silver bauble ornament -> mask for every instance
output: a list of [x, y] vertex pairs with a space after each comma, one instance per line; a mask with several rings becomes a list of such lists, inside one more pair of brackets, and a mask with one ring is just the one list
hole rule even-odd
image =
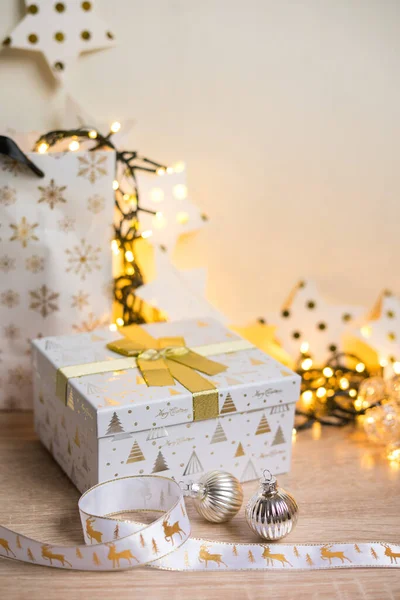
[[184, 493], [193, 499], [194, 505], [199, 514], [209, 521], [215, 523], [221, 523], [229, 520], [233, 518], [241, 508], [243, 501], [243, 493], [241, 483], [232, 475], [224, 471], [214, 470], [205, 474], [196, 482], [192, 482], [187, 485]]
[[278, 540], [289, 534], [296, 525], [298, 517], [298, 506], [293, 496], [281, 488], [278, 487], [276, 478], [272, 476], [270, 472], [266, 470], [263, 474], [263, 479], [260, 480], [260, 487], [257, 493], [251, 498], [247, 504], [245, 512], [246, 519], [250, 529], [262, 538], [266, 540]]

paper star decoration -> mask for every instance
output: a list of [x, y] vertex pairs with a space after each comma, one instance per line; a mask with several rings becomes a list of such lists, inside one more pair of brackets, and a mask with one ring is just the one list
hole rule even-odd
[[358, 329], [356, 336], [376, 352], [381, 366], [385, 368], [385, 374], [400, 373], [400, 299], [389, 292], [383, 292], [362, 327]]
[[161, 171], [161, 175], [156, 176], [143, 172], [137, 172], [137, 179], [140, 196], [140, 206], [157, 211], [157, 215], [151, 215], [147, 213], [141, 213], [140, 218], [141, 230], [152, 230], [151, 244], [160, 246], [168, 253], [172, 253], [180, 236], [197, 230], [205, 225], [206, 217], [202, 215], [199, 209], [187, 199], [186, 172], [184, 163], [179, 163], [174, 167], [169, 167], [166, 172]]
[[157, 277], [151, 282], [142, 286], [136, 290], [136, 295], [152, 306], [166, 313], [169, 320], [179, 320], [191, 318], [203, 318], [210, 317], [224, 323], [225, 319], [205, 298], [205, 294], [207, 271], [203, 268], [180, 271], [171, 264], [167, 255], [161, 251], [156, 250], [156, 265]]
[[52, 0], [26, 0], [26, 15], [9, 36], [3, 42], [2, 46], [41, 52], [45, 57], [56, 79], [62, 80], [73, 64], [81, 53], [115, 46], [114, 35], [96, 14], [95, 1], [67, 0], [60, 1]]
[[301, 351], [310, 353], [316, 365], [325, 363], [332, 353], [343, 350], [343, 336], [353, 323], [359, 319], [363, 313], [363, 308], [358, 306], [334, 305], [324, 300], [313, 281], [302, 281], [294, 289], [278, 315], [271, 315], [266, 321], [277, 325], [276, 336], [286, 351], [295, 359], [299, 357]]

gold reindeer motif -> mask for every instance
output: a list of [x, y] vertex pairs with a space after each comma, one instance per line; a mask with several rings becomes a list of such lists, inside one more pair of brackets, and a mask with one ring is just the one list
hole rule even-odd
[[66, 563], [67, 564], [72, 568], [72, 564], [66, 559], [64, 555], [60, 554], [56, 554], [52, 553], [49, 547], [45, 545], [42, 545], [42, 557], [47, 560], [49, 560], [51, 565], [53, 564], [52, 560], [57, 561], [59, 561], [64, 567]]
[[95, 517], [88, 517], [86, 520], [86, 532], [88, 536], [91, 543], [92, 543], [93, 538], [97, 543], [102, 543], [102, 532], [94, 530], [92, 525], [95, 521]]
[[199, 556], [198, 557], [200, 562], [205, 562], [206, 569], [208, 566], [208, 561], [217, 563], [218, 567], [220, 567], [222, 563], [225, 567], [227, 567], [226, 563], [222, 560], [222, 555], [220, 554], [213, 554], [209, 553], [207, 544], [202, 544], [200, 548]]
[[128, 561], [131, 566], [131, 559], [135, 559], [138, 564], [139, 560], [132, 554], [130, 549], [124, 550], [117, 553], [115, 545], [116, 544], [110, 543], [106, 545], [108, 545], [110, 550], [107, 558], [113, 562], [113, 568], [120, 567], [120, 560], [123, 559]]
[[332, 559], [335, 558], [340, 559], [342, 564], [343, 564], [346, 559], [349, 563], [353, 562], [347, 557], [346, 557], [343, 551], [337, 551], [331, 552], [330, 547], [331, 549], [333, 544], [327, 544], [323, 546], [322, 546], [320, 550], [322, 560], [329, 560], [329, 565], [333, 564], [332, 563]]
[[[391, 557], [390, 558], [391, 565], [392, 563], [397, 564], [397, 558], [400, 558], [400, 553], [394, 553], [390, 546], [386, 544], [382, 544], [382, 545], [385, 549], [385, 556]], [[1, 539], [0, 541], [1, 543]]]
[[11, 553], [15, 558], [16, 556], [9, 546], [9, 542], [6, 539], [0, 538], [0, 546], [2, 546], [6, 552], [8, 557]]
[[179, 521], [177, 521], [172, 525], [169, 524], [167, 519], [166, 518], [163, 522], [163, 526], [165, 537], [165, 539], [168, 543], [170, 540], [173, 546], [174, 544], [173, 535], [177, 534], [181, 537], [179, 538], [182, 539], [182, 534], [185, 535], [185, 533], [181, 528], [179, 524]]
[[266, 561], [267, 562], [267, 566], [271, 563], [272, 567], [274, 564], [274, 560], [280, 562], [284, 567], [286, 563], [287, 564], [291, 566], [293, 566], [286, 558], [284, 554], [281, 553], [277, 554], [271, 554], [271, 551], [269, 546], [263, 546], [264, 550], [262, 556]]

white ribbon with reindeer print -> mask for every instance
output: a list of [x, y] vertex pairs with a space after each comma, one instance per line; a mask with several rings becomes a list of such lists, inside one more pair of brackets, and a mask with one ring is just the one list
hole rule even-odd
[[[182, 490], [174, 480], [157, 476], [137, 476], [117, 479], [97, 485], [86, 492], [78, 501], [85, 542], [85, 546], [56, 546], [26, 537], [0, 525], [0, 556], [21, 561], [58, 568], [94, 571], [111, 571], [141, 566], [180, 571], [204, 571], [319, 569], [374, 567], [400, 568], [400, 546], [381, 542], [309, 544], [245, 544], [210, 541], [190, 537], [190, 522], [187, 514]], [[115, 515], [139, 511], [156, 511], [164, 513], [157, 519], [148, 525], [118, 519]]]

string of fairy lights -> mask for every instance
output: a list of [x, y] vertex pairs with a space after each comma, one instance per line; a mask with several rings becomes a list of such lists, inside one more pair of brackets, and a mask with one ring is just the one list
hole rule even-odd
[[121, 307], [122, 313], [110, 327], [115, 329], [119, 326], [143, 323], [142, 300], [135, 295], [135, 290], [144, 283], [143, 275], [138, 264], [135, 259], [135, 245], [138, 240], [150, 238], [153, 232], [149, 230], [140, 231], [140, 212], [162, 217], [162, 213], [141, 206], [140, 192], [136, 175], [136, 171], [145, 171], [159, 176], [172, 173], [174, 169], [140, 155], [135, 151], [121, 151], [116, 148], [113, 141], [113, 135], [119, 132], [122, 125], [116, 121], [111, 124], [109, 131], [105, 136], [95, 128], [83, 126], [75, 129], [62, 129], [51, 131], [43, 135], [36, 141], [34, 150], [42, 154], [46, 153], [52, 147], [61, 142], [69, 140], [68, 147], [69, 151], [74, 152], [80, 150], [83, 143], [89, 141], [94, 142], [89, 151], [94, 151], [107, 148], [114, 150], [116, 154], [116, 176], [113, 182], [113, 187], [115, 194], [115, 204], [118, 215], [114, 221], [114, 238], [111, 242], [111, 248], [114, 256], [120, 260], [119, 274], [114, 277], [114, 287], [113, 292], [115, 301]]
[[293, 430], [293, 439], [295, 439], [298, 431], [311, 428], [315, 439], [320, 438], [322, 425], [341, 427], [350, 424], [358, 424], [363, 428], [369, 441], [383, 447], [385, 456], [395, 469], [400, 465], [400, 377], [399, 370], [389, 379], [384, 378], [382, 362], [373, 370], [369, 369], [356, 355], [348, 353], [334, 353], [323, 366], [315, 366], [308, 345], [305, 341], [301, 347], [301, 353], [295, 368], [302, 378], [300, 398], [296, 406], [295, 428]]
[[296, 365], [296, 372], [302, 376], [301, 394], [296, 411], [296, 429], [300, 430], [310, 427], [316, 422], [330, 426], [342, 426], [354, 421], [358, 416], [362, 415], [375, 404], [362, 394], [363, 382], [366, 382], [374, 375], [356, 355], [348, 353], [333, 353], [327, 362], [321, 366], [315, 366], [310, 352], [308, 343], [304, 342], [301, 347], [301, 354]]

